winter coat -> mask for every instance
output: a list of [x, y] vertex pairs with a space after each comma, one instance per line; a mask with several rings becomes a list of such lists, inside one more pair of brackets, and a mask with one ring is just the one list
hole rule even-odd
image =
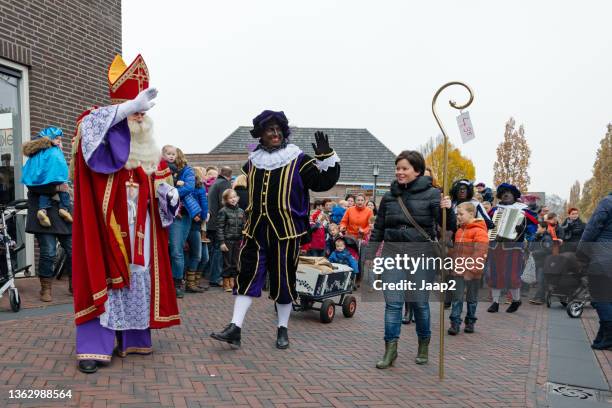
[[217, 237], [220, 242], [235, 241], [240, 241], [242, 238], [242, 232], [245, 221], [245, 212], [240, 207], [227, 205], [222, 208], [219, 211], [216, 218], [217, 222], [216, 229]]
[[195, 172], [191, 166], [186, 166], [178, 172], [177, 181], [182, 181], [185, 183], [181, 186], [176, 186], [179, 193], [179, 197], [182, 199], [188, 195], [192, 194], [195, 190]]
[[552, 254], [552, 251], [554, 243], [553, 238], [548, 231], [544, 231], [544, 233], [540, 234], [535, 234], [535, 237], [533, 241], [529, 243], [530, 252], [533, 257], [536, 267], [543, 267], [546, 257]]
[[[385, 241], [390, 242], [425, 242], [429, 241], [416, 230], [406, 217], [397, 200], [399, 196], [416, 222], [424, 229], [431, 239], [436, 239], [437, 226], [442, 223], [442, 210], [440, 206], [440, 191], [432, 185], [432, 177], [421, 176], [409, 183], [400, 185], [397, 181], [393, 181], [389, 191], [383, 196], [370, 241], [375, 242]], [[447, 209], [447, 230], [456, 230], [456, 218], [452, 209]]]
[[68, 166], [63, 153], [60, 147], [53, 145], [52, 141], [46, 137], [41, 137], [24, 143], [22, 150], [24, 155], [29, 158], [23, 167], [21, 183], [29, 187], [34, 186], [41, 186], [45, 185], [66, 183], [68, 180]]
[[242, 209], [246, 211], [247, 208], [249, 204], [248, 190], [247, 187], [241, 186], [236, 186], [234, 189], [239, 197], [238, 206]]
[[[362, 238], [369, 234], [370, 230], [369, 223], [370, 218], [373, 217], [373, 211], [368, 207], [359, 208], [355, 206], [347, 209], [341, 221], [340, 226], [346, 229], [346, 234], [358, 238]], [[361, 235], [359, 232], [359, 227], [364, 231]]]
[[[463, 276], [465, 280], [479, 279], [482, 275], [487, 254], [489, 240], [488, 237], [486, 222], [482, 219], [475, 219], [474, 221], [466, 225], [459, 227], [455, 235], [454, 246], [449, 255], [456, 259], [457, 268], [451, 273], [455, 276]], [[468, 264], [458, 265], [457, 258], [463, 258], [462, 262], [468, 259], [474, 259]], [[458, 269], [463, 268], [463, 270]]]
[[308, 246], [307, 250], [309, 249], [320, 250], [324, 250], [326, 246], [325, 235], [326, 235], [324, 226], [319, 222], [311, 222], [310, 226], [311, 234], [311, 241], [306, 245]]
[[589, 261], [588, 273], [591, 275], [606, 275], [612, 279], [612, 192], [601, 200], [586, 226], [579, 244], [577, 254], [581, 259]]
[[51, 227], [45, 227], [41, 226], [37, 218], [37, 212], [39, 209], [39, 195], [46, 195], [52, 196], [56, 194], [56, 185], [47, 185], [47, 186], [28, 187], [28, 208], [26, 222], [26, 232], [32, 234], [44, 234], [67, 235], [72, 235], [72, 224], [66, 222], [63, 218], [59, 216], [59, 200], [51, 200], [52, 207], [46, 210], [51, 222]]
[[208, 202], [210, 217], [207, 227], [208, 231], [216, 231], [218, 223], [217, 220], [217, 216], [220, 210], [223, 206], [223, 202], [222, 198], [223, 192], [227, 189], [231, 189], [231, 185], [230, 181], [222, 176], [219, 176], [215, 182], [208, 191]]
[[348, 266], [352, 269], [355, 274], [359, 273], [358, 265], [355, 259], [346, 248], [341, 252], [336, 250], [332, 252], [328, 259], [333, 263], [343, 264]]
[[208, 212], [208, 201], [206, 196], [206, 192], [205, 187], [201, 186], [199, 187], [195, 187], [194, 192], [183, 198], [183, 202], [189, 214], [190, 218], [195, 218], [196, 216], [200, 216], [201, 220], [206, 220]]
[[337, 205], [332, 208], [332, 211], [330, 217], [331, 222], [332, 222], [336, 224], [340, 224], [343, 218], [346, 211], [347, 210], [339, 205]]
[[586, 226], [586, 224], [579, 218], [573, 221], [567, 218], [561, 226], [563, 233], [561, 237], [564, 241], [561, 249], [562, 252], [575, 252], [582, 235]]

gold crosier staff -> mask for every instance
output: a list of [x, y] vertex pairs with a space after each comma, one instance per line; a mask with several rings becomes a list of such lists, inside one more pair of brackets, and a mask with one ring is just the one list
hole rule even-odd
[[[457, 81], [447, 83], [438, 89], [433, 98], [432, 103], [432, 111], [436, 121], [443, 135], [444, 140], [443, 159], [443, 175], [442, 179], [443, 187], [443, 195], [445, 198], [448, 194], [448, 136], [436, 112], [436, 102], [440, 93], [448, 87], [455, 85], [459, 85], [465, 88], [469, 93], [469, 100], [464, 105], [459, 105], [454, 101], [449, 101], [450, 106], [456, 109], [461, 110], [469, 106], [474, 100], [473, 92], [469, 86], [464, 83]], [[439, 379], [444, 380], [444, 334], [445, 312], [444, 308], [445, 292], [440, 292], [440, 339], [439, 362]], [[442, 211], [442, 217], [441, 246], [443, 259], [445, 258], [447, 250], [446, 243], [446, 211]], [[441, 281], [445, 282], [445, 272], [443, 267], [441, 270]]]

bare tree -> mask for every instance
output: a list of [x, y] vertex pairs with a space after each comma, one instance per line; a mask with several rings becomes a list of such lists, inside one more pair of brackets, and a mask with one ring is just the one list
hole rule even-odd
[[494, 185], [498, 185], [504, 182], [512, 184], [516, 186], [522, 191], [527, 191], [530, 181], [528, 170], [530, 159], [531, 151], [526, 140], [524, 126], [520, 125], [518, 131], [515, 128], [515, 120], [511, 117], [506, 123], [504, 136], [504, 140], [500, 143], [497, 149], [497, 159], [494, 165]]

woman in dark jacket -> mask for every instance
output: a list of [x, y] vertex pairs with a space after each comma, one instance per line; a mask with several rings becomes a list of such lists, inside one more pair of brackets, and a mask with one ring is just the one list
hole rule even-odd
[[591, 347], [597, 350], [612, 350], [612, 191], [601, 200], [587, 224], [577, 249], [577, 256], [582, 260], [588, 262], [588, 270], [589, 288], [593, 306], [596, 310], [599, 318], [600, 327]]
[[577, 248], [578, 242], [580, 241], [586, 225], [580, 218], [578, 208], [570, 208], [568, 211], [568, 216], [560, 227], [560, 229], [563, 233], [562, 237], [563, 241], [563, 245], [561, 248], [561, 252], [575, 252]]
[[67, 184], [60, 185], [51, 185], [32, 187], [28, 188], [28, 210], [26, 222], [26, 232], [34, 234], [39, 246], [39, 261], [37, 272], [39, 276], [41, 287], [40, 297], [42, 301], [48, 302], [52, 301], [52, 285], [54, 272], [53, 268], [57, 253], [56, 249], [58, 240], [67, 257], [66, 268], [69, 278], [69, 291], [72, 292], [72, 265], [71, 261], [72, 257], [72, 225], [64, 220], [59, 214], [59, 200], [51, 200], [52, 207], [47, 210], [47, 214], [51, 221], [51, 227], [42, 227], [36, 216], [39, 208], [39, 197], [41, 194], [50, 195], [60, 191], [67, 192], [69, 188]]
[[[392, 183], [390, 191], [386, 193], [380, 204], [371, 242], [385, 242], [383, 256], [393, 258], [398, 254], [414, 252], [414, 257], [433, 257], [437, 255], [431, 242], [436, 239], [437, 226], [442, 223], [442, 211], [446, 210], [448, 224], [446, 229], [455, 230], [455, 216], [451, 209], [451, 202], [449, 197], [442, 198], [440, 190], [432, 186], [432, 178], [423, 175], [425, 171], [425, 160], [418, 151], [404, 151], [398, 155], [395, 161], [396, 167], [396, 180]], [[425, 364], [428, 360], [428, 347], [431, 335], [430, 325], [429, 292], [424, 290], [411, 291], [410, 296], [403, 291], [385, 291], [385, 356], [375, 365], [381, 369], [388, 368], [397, 357], [397, 347], [402, 321], [402, 309], [407, 298], [414, 312], [419, 345], [416, 364]], [[385, 270], [382, 276], [383, 284], [387, 282], [398, 282], [405, 279], [415, 283], [415, 288], [420, 289], [423, 281], [432, 282], [436, 271], [419, 268], [415, 271], [397, 270]], [[401, 200], [416, 222], [426, 232], [427, 238], [411, 224], [398, 201]], [[414, 245], [408, 248], [407, 243], [422, 243]]]

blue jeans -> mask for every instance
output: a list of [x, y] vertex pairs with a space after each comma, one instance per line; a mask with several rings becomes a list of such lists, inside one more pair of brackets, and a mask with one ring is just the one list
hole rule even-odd
[[[60, 200], [60, 209], [64, 209], [68, 211], [70, 210], [71, 203], [70, 200], [70, 196], [68, 192], [58, 192]], [[51, 195], [44, 195], [40, 194], [39, 197], [39, 209], [48, 209], [52, 207], [52, 200]]]
[[221, 279], [223, 267], [223, 254], [219, 247], [221, 243], [217, 238], [216, 231], [211, 235], [209, 230], [207, 236], [211, 239], [209, 257], [209, 281], [212, 283], [218, 283]]
[[592, 302], [591, 304], [596, 311], [598, 315], [600, 323], [605, 322], [612, 323], [612, 302]]
[[182, 218], [176, 218], [169, 228], [169, 243], [171, 267], [174, 280], [175, 279], [183, 279], [185, 263], [183, 247], [188, 237], [191, 227], [191, 220], [188, 215], [183, 215]]
[[200, 261], [197, 268], [197, 271], [203, 273], [205, 272], [209, 262], [208, 244], [204, 242], [201, 242], [201, 256]]
[[[394, 341], [399, 339], [402, 323], [403, 308], [405, 303], [403, 302], [387, 302], [385, 306], [385, 330], [384, 339], [386, 342], [390, 341]], [[428, 302], [408, 302], [411, 306], [414, 312], [414, 316], [416, 323], [416, 332], [419, 339], [426, 339], [431, 337], [430, 322], [430, 310]]]
[[451, 323], [461, 324], [461, 316], [463, 307], [464, 295], [467, 288], [466, 300], [467, 306], [467, 313], [465, 319], [465, 323], [475, 323], [477, 319], [475, 315], [477, 306], [478, 292], [480, 283], [480, 279], [466, 281], [461, 277], [452, 277], [451, 280], [455, 280], [456, 283], [455, 290], [451, 292], [452, 296], [452, 308], [450, 316]]
[[39, 277], [50, 278], [54, 277], [54, 264], [57, 254], [56, 246], [58, 240], [64, 250], [67, 257], [66, 267], [69, 274], [71, 276], [72, 242], [72, 235], [42, 234], [35, 234], [40, 250], [38, 272]]
[[193, 222], [187, 238], [187, 242], [189, 247], [187, 262], [187, 271], [197, 271], [201, 258], [202, 246], [200, 232], [200, 223]]

